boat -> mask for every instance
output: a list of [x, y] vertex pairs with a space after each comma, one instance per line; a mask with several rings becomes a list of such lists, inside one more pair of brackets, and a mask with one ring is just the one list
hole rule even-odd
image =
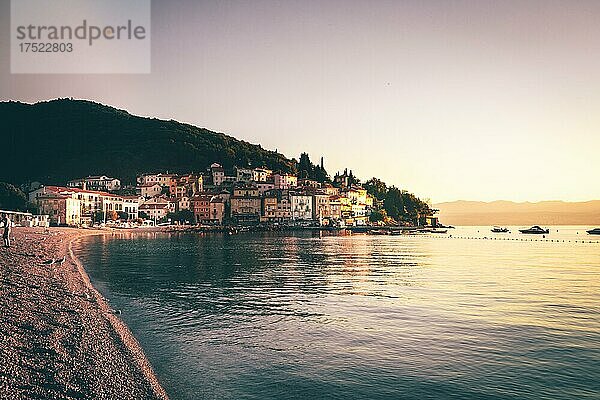
[[510, 232], [508, 228], [504, 227], [494, 226], [491, 230], [491, 232], [496, 233], [508, 233]]
[[591, 230], [585, 231], [589, 234], [594, 235], [600, 235], [600, 228], [596, 228]]
[[376, 229], [374, 230], [370, 230], [366, 232], [370, 235], [388, 235], [389, 233], [389, 231], [381, 229]]
[[534, 226], [528, 229], [520, 229], [519, 231], [524, 234], [547, 234], [549, 233], [549, 229], [544, 229], [539, 226]]
[[447, 233], [447, 229], [432, 229], [431, 228], [430, 233], [439, 234], [443, 234]]
[[425, 233], [444, 234], [447, 233], [447, 229], [431, 228], [426, 228], [419, 230], [416, 232]]

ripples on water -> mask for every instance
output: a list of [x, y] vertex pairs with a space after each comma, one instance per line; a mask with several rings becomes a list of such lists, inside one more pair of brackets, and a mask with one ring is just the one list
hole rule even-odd
[[[568, 243], [584, 237], [576, 235], [576, 227], [551, 235], [566, 242], [523, 242], [511, 240], [474, 240], [443, 237], [337, 236], [315, 237], [310, 235], [242, 234], [236, 236], [151, 234], [88, 238], [77, 249], [95, 286], [123, 313], [123, 317], [141, 343], [167, 391], [173, 399], [221, 398], [458, 399], [549, 399], [600, 398], [600, 243]], [[489, 236], [487, 228], [449, 231], [455, 236], [476, 237]]]

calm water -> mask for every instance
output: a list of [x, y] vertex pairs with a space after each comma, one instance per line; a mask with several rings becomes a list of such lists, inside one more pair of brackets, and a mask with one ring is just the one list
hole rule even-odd
[[[267, 234], [213, 235], [124, 234], [109, 238], [87, 238], [75, 247], [95, 286], [113, 303], [140, 342], [167, 392], [175, 399], [314, 399], [600, 399], [600, 244], [580, 227], [555, 227], [544, 242], [499, 239], [542, 239], [517, 234], [493, 235], [484, 227], [452, 230], [441, 236], [327, 236]], [[585, 239], [596, 243], [573, 242]]]

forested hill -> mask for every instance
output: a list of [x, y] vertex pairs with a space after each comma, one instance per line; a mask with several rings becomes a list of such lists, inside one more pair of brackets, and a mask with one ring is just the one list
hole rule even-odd
[[17, 102], [0, 102], [0, 119], [2, 126], [2, 154], [0, 158], [0, 180], [17, 184], [32, 181], [61, 184], [68, 180], [94, 174], [107, 174], [132, 182], [137, 174], [145, 172], [177, 172], [201, 171], [217, 160], [226, 168], [236, 166], [265, 166], [274, 170], [293, 171], [296, 163], [277, 153], [223, 134], [177, 122], [134, 116], [125, 111], [88, 101], [65, 99], [51, 101], [29, 104]]

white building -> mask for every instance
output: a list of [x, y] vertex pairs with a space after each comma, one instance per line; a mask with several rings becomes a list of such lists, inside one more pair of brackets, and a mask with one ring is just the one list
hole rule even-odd
[[80, 188], [85, 190], [100, 191], [110, 191], [119, 190], [121, 187], [121, 183], [119, 179], [114, 178], [103, 175], [99, 176], [89, 176], [85, 178], [77, 179], [69, 181], [67, 185], [69, 187], [76, 188]]
[[128, 219], [133, 220], [138, 219], [139, 206], [141, 199], [137, 196], [123, 196], [123, 212], [128, 215]]
[[313, 203], [311, 195], [308, 195], [290, 192], [291, 214], [291, 219], [295, 221], [307, 221], [313, 219], [313, 213], [312, 209]]
[[253, 176], [253, 181], [258, 182], [265, 182], [271, 178], [272, 176], [272, 170], [271, 170], [264, 168], [256, 168], [252, 170]]

